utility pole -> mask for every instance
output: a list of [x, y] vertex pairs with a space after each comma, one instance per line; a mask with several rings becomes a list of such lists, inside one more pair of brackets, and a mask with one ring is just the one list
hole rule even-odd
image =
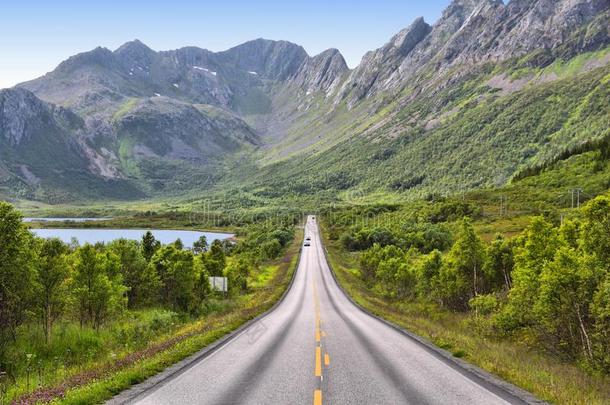
[[580, 206], [580, 197], [582, 192], [583, 194], [583, 190], [580, 188], [575, 188], [571, 190], [571, 208], [579, 208]]
[[507, 196], [500, 196], [500, 216], [506, 216], [508, 213], [508, 209]]

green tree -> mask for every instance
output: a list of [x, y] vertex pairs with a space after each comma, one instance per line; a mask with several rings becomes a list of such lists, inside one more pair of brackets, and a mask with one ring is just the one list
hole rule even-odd
[[195, 301], [195, 287], [197, 279], [194, 262], [194, 257], [191, 251], [179, 250], [173, 244], [164, 246], [157, 251], [151, 260], [151, 264], [157, 273], [161, 282], [161, 295], [164, 303], [182, 311], [187, 311], [193, 308]]
[[15, 336], [15, 329], [26, 318], [26, 313], [33, 300], [35, 272], [34, 268], [35, 254], [33, 248], [33, 240], [32, 236], [22, 222], [22, 215], [14, 209], [12, 205], [0, 201], [0, 356], [2, 356], [7, 345]]
[[68, 252], [68, 247], [59, 239], [42, 240], [36, 268], [36, 303], [41, 317], [46, 343], [50, 344], [53, 324], [56, 319], [59, 318], [63, 311], [67, 302], [68, 294], [67, 282], [70, 272], [67, 258]]
[[228, 281], [230, 290], [237, 292], [245, 292], [248, 288], [248, 279], [252, 265], [250, 261], [240, 256], [236, 256], [228, 259], [225, 271]]
[[407, 265], [404, 262], [404, 253], [403, 255], [394, 257], [388, 257], [379, 261], [375, 274], [376, 285], [376, 289], [380, 291], [383, 295], [390, 297], [397, 297], [398, 295], [397, 274], [400, 272], [403, 276], [408, 270], [400, 268]]
[[482, 241], [476, 234], [469, 219], [463, 219], [460, 225], [460, 229], [455, 242], [449, 252], [445, 263], [448, 268], [445, 280], [455, 279], [454, 287], [460, 286], [463, 291], [453, 291], [464, 307], [471, 298], [479, 294], [483, 281], [483, 269], [486, 258], [486, 252], [485, 247]]
[[148, 231], [142, 236], [142, 248], [143, 254], [148, 263], [151, 259], [151, 258], [160, 247], [161, 246], [160, 242], [156, 240], [152, 232]]
[[595, 254], [604, 263], [610, 268], [610, 198], [604, 196], [600, 196], [587, 203], [583, 209], [585, 217], [585, 222], [583, 226], [583, 246], [586, 251]]
[[224, 250], [219, 240], [215, 240], [212, 244], [209, 251], [206, 254], [200, 255], [200, 259], [206, 270], [209, 275], [218, 277], [223, 276], [224, 269], [226, 264], [226, 258]]
[[417, 272], [415, 264], [421, 256], [419, 252], [416, 248], [412, 248], [407, 251], [400, 264], [396, 269], [395, 276], [395, 288], [397, 297], [403, 299], [412, 299], [416, 297], [417, 277]]
[[208, 246], [208, 244], [207, 239], [205, 235], [202, 235], [198, 240], [194, 242], [193, 247], [193, 252], [197, 255], [203, 253], [207, 250]]
[[609, 271], [595, 293], [591, 307], [591, 312], [595, 322], [593, 338], [593, 351], [596, 362], [603, 371], [610, 372], [610, 282], [610, 273]]
[[404, 258], [404, 250], [392, 245], [383, 247], [378, 244], [373, 244], [373, 246], [361, 254], [360, 261], [360, 269], [363, 279], [370, 284], [372, 284], [378, 280], [378, 270], [381, 263], [391, 258]]
[[442, 254], [437, 250], [435, 250], [430, 253], [421, 257], [416, 265], [417, 282], [417, 286], [416, 288], [418, 297], [424, 299], [428, 299], [434, 296], [434, 288], [435, 282], [438, 278], [443, 264]]
[[488, 285], [488, 290], [495, 291], [502, 289], [509, 291], [512, 285], [512, 273], [514, 266], [514, 259], [513, 246], [512, 242], [501, 235], [497, 235], [488, 247], [484, 271], [486, 282]]
[[539, 324], [543, 329], [543, 337], [550, 348], [558, 348], [574, 357], [580, 352], [586, 360], [592, 360], [593, 356], [592, 334], [593, 330], [593, 320], [589, 312], [589, 308], [603, 272], [597, 262], [590, 257], [582, 256], [577, 250], [567, 247], [562, 247], [557, 252], [554, 260], [546, 264], [540, 276], [540, 282], [539, 292], [534, 307], [534, 313]]
[[278, 257], [281, 252], [282, 247], [280, 241], [276, 239], [272, 239], [265, 242], [260, 246], [260, 254], [262, 260], [269, 260]]
[[532, 309], [537, 298], [540, 284], [540, 275], [545, 266], [553, 260], [556, 252], [562, 245], [556, 228], [542, 217], [535, 217], [525, 231], [520, 244], [515, 251], [515, 266], [512, 274], [513, 284], [509, 294], [509, 300], [502, 318], [503, 327], [510, 328], [527, 325], [533, 323], [535, 318], [533, 314]]
[[153, 267], [149, 266], [143, 254], [143, 250], [137, 242], [123, 239], [119, 239], [109, 244], [107, 248], [119, 258], [121, 275], [124, 284], [128, 289], [127, 293], [128, 301], [128, 307], [133, 308], [145, 306], [153, 304], [158, 297], [158, 292], [160, 285], [160, 281], [158, 276]]
[[[209, 280], [209, 274], [206, 269], [201, 260], [194, 260], [194, 266], [196, 275], [196, 279], [195, 294], [200, 303], [201, 302], [204, 301], [212, 292], [211, 286]], [[200, 257], [205, 255], [201, 254]]]
[[439, 273], [437, 277], [433, 279], [433, 298], [439, 302], [442, 306], [456, 310], [466, 310], [469, 299], [473, 297], [468, 293], [471, 287], [466, 277], [459, 270], [459, 266], [454, 263], [444, 261]]
[[92, 246], [87, 244], [76, 251], [76, 255], [73, 282], [73, 289], [77, 304], [81, 326], [89, 324], [98, 329], [111, 316], [122, 311], [126, 305], [127, 301], [126, 294], [127, 288], [122, 284], [119, 259], [115, 254], [104, 252], [99, 252]]

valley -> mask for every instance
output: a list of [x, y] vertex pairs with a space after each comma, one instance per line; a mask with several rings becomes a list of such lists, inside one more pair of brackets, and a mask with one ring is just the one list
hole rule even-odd
[[[391, 403], [513, 403], [605, 404], [609, 402], [610, 292], [609, 242], [610, 216], [610, 3], [606, 0], [449, 0], [436, 22], [417, 17], [351, 68], [338, 48], [310, 55], [299, 43], [259, 38], [217, 52], [193, 45], [158, 51], [136, 38], [112, 49], [98, 47], [69, 57], [43, 75], [0, 92], [0, 403], [238, 403], [356, 403], [361, 401]], [[222, 278], [226, 291], [216, 289], [215, 278]]]

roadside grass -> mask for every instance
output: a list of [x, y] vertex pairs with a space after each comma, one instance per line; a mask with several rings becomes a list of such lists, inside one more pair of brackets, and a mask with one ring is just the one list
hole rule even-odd
[[[29, 404], [50, 402], [64, 404], [100, 403], [135, 384], [139, 383], [177, 362], [191, 355], [269, 309], [280, 299], [290, 282], [297, 265], [302, 236], [301, 229], [281, 259], [264, 264], [258, 274], [253, 275], [250, 292], [244, 295], [227, 299], [218, 298], [209, 300], [205, 313], [210, 313], [194, 321], [186, 322], [145, 339], [143, 344], [130, 347], [108, 349], [107, 337], [96, 337], [95, 341], [103, 347], [104, 355], [78, 359], [79, 364], [61, 370], [52, 367], [44, 370], [45, 375], [36, 380], [35, 371], [31, 377], [17, 382], [6, 394], [6, 400], [21, 404]], [[154, 315], [143, 312], [140, 316], [144, 320]]]
[[345, 252], [336, 241], [329, 240], [326, 231], [323, 227], [323, 233], [330, 263], [341, 285], [357, 303], [372, 313], [392, 322], [429, 340], [438, 346], [467, 361], [474, 364], [491, 373], [532, 393], [541, 399], [557, 404], [610, 404], [610, 377], [590, 375], [575, 365], [563, 362], [552, 355], [531, 349], [527, 345], [527, 336], [511, 339], [500, 339], [486, 336], [478, 331], [479, 322], [485, 322], [469, 315], [441, 310], [436, 305], [393, 301], [376, 295], [368, 288], [360, 277], [357, 261], [357, 254]]

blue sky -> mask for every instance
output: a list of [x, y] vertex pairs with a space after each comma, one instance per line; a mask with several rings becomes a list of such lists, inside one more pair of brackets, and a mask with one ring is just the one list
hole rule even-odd
[[418, 16], [423, 16], [430, 24], [436, 21], [450, 0], [368, 0], [315, 0], [211, 1], [177, 0], [160, 2], [135, 0], [77, 1], [59, 0], [53, 1], [1, 0], [0, 11], [0, 88], [9, 87], [17, 83], [37, 77], [53, 69], [59, 62], [76, 53], [86, 51], [101, 45], [114, 50], [124, 42], [137, 38], [156, 50], [167, 50], [189, 45], [220, 51], [254, 38], [283, 39], [300, 44], [312, 55], [332, 47], [340, 49], [351, 68], [358, 63], [365, 52], [383, 45], [394, 33], [407, 26]]

